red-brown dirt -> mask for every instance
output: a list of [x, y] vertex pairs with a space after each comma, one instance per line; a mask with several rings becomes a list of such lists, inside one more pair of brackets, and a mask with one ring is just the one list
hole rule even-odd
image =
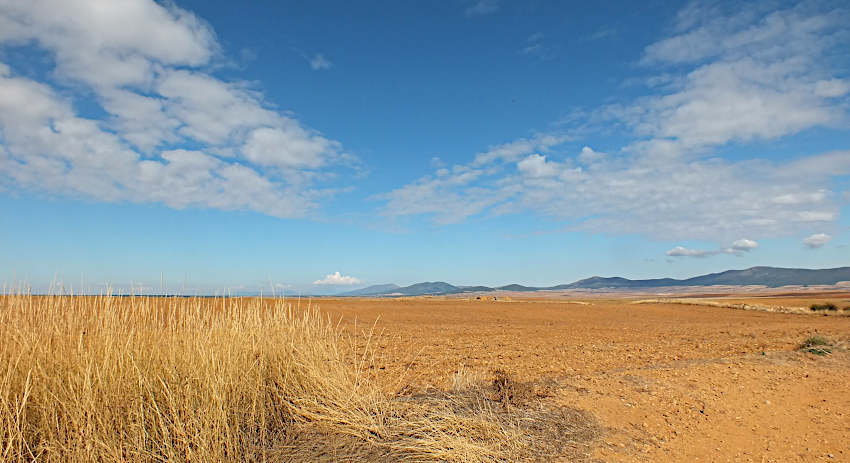
[[[312, 301], [333, 318], [341, 317], [345, 329], [365, 333], [374, 327], [375, 367], [380, 373], [402, 378], [402, 383], [415, 388], [449, 388], [458, 369], [486, 376], [502, 369], [518, 381], [546, 385], [556, 403], [592, 412], [605, 430], [591, 457], [596, 461], [617, 462], [691, 461], [770, 462], [803, 461], [850, 461], [850, 354], [846, 350], [850, 334], [850, 313], [797, 315], [684, 304], [633, 304], [628, 300], [585, 299], [586, 305], [574, 300], [525, 300], [514, 297], [508, 301], [478, 300], [474, 298], [322, 299]], [[815, 333], [836, 342], [831, 354], [820, 356], [797, 350], [801, 342]], [[744, 295], [733, 300], [803, 306], [822, 300], [819, 295], [797, 298], [787, 295], [774, 299]], [[830, 293], [828, 297], [842, 308], [850, 304], [850, 293]]]

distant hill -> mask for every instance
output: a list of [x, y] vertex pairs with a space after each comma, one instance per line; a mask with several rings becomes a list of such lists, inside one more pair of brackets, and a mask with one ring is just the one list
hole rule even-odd
[[423, 282], [400, 288], [399, 288], [393, 292], [408, 296], [425, 295], [452, 294], [465, 292], [463, 289], [444, 282]]
[[499, 290], [510, 291], [536, 291], [542, 288], [525, 286], [517, 284], [511, 284], [503, 286], [495, 288]]
[[490, 287], [484, 286], [458, 286], [459, 290], [460, 289], [464, 292], [487, 292], [492, 291], [495, 289]]
[[485, 287], [465, 287], [466, 289], [443, 282], [423, 282], [404, 287], [399, 286], [395, 284], [385, 284], [369, 286], [369, 287], [337, 294], [337, 296], [411, 296], [427, 295], [452, 294], [473, 291], [491, 291], [493, 288]]
[[669, 286], [675, 286], [681, 281], [669, 278], [640, 280], [632, 280], [620, 277], [610, 277], [610, 278], [594, 276], [586, 279], [580, 280], [574, 283], [559, 285], [541, 289], [554, 290], [579, 289], [595, 289], [618, 288], [643, 288]]
[[682, 286], [706, 286], [719, 285], [742, 286], [757, 285], [771, 287], [777, 287], [791, 285], [831, 285], [844, 281], [850, 281], [850, 267], [844, 267], [828, 269], [808, 269], [782, 268], [760, 266], [742, 270], [731, 270], [683, 279], [666, 278], [635, 280], [618, 277], [603, 277], [595, 276], [571, 283], [547, 287], [533, 287], [516, 284], [511, 284], [494, 288], [483, 286], [456, 286], [443, 282], [425, 282], [402, 287], [393, 284], [377, 285], [341, 294], [339, 296], [380, 296], [403, 295], [408, 296], [454, 294], [469, 292], [487, 292], [496, 290], [525, 292], [545, 290], [596, 289], [635, 289]]
[[387, 293], [391, 293], [399, 288], [399, 286], [391, 283], [392, 284], [385, 284], [373, 285], [368, 287], [339, 294], [339, 296], [361, 296], [382, 295]]
[[712, 285], [764, 285], [770, 287], [774, 287], [790, 285], [831, 285], [843, 281], [850, 281], [850, 267], [844, 267], [828, 269], [804, 269], [767, 267], [761, 266], [742, 270], [732, 270], [690, 278], [682, 281], [683, 285], [705, 286]]
[[610, 278], [598, 277], [592, 277], [569, 284], [556, 286], [544, 289], [562, 290], [567, 289], [633, 289], [672, 286], [701, 286], [724, 285], [746, 286], [751, 285], [761, 285], [769, 287], [776, 287], [790, 285], [830, 285], [843, 281], [850, 281], [850, 267], [845, 267], [829, 269], [803, 269], [766, 267], [762, 266], [741, 270], [731, 270], [679, 280], [670, 278], [639, 280], [633, 280], [617, 277]]

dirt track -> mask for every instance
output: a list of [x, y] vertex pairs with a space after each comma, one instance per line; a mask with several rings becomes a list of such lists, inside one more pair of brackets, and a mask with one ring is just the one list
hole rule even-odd
[[[518, 381], [553, 385], [551, 401], [592, 412], [606, 429], [593, 452], [593, 460], [610, 462], [655, 461], [850, 461], [850, 353], [840, 347], [823, 357], [795, 350], [808, 335], [821, 334], [846, 347], [850, 336], [850, 316], [795, 315], [676, 304], [632, 304], [624, 300], [589, 300], [589, 305], [552, 301], [488, 301], [416, 298], [407, 300], [323, 299], [315, 302], [334, 317], [342, 316], [345, 327], [369, 330], [377, 318], [377, 368], [417, 387], [448, 387], [459, 368], [486, 377], [498, 369], [505, 370]], [[850, 294], [833, 300], [850, 306]]]

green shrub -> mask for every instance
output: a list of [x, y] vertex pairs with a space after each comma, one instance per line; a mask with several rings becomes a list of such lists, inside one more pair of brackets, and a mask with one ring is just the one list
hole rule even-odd
[[830, 311], [834, 311], [838, 310], [838, 308], [835, 304], [830, 302], [831, 303], [816, 304], [812, 304], [809, 308], [813, 311], [822, 311], [826, 310]]
[[817, 355], [824, 355], [832, 353], [832, 342], [823, 336], [815, 335], [806, 339], [799, 347], [800, 350]]

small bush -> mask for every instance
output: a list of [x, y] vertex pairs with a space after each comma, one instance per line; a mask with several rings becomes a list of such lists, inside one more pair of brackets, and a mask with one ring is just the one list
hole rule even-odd
[[806, 339], [799, 347], [800, 350], [817, 355], [824, 355], [832, 353], [832, 342], [823, 336], [815, 335]]
[[830, 311], [834, 311], [838, 310], [838, 307], [833, 303], [824, 303], [822, 304], [812, 304], [809, 308], [813, 311], [823, 311], [827, 310]]

